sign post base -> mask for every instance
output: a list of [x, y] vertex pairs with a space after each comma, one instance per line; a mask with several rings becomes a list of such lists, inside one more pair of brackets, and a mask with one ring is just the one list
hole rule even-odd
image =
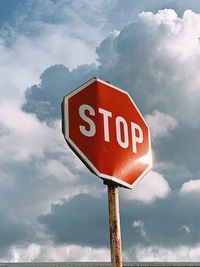
[[121, 267], [123, 266], [122, 259], [122, 251], [121, 238], [120, 221], [119, 204], [118, 187], [117, 185], [110, 183], [106, 183], [108, 188], [108, 197], [109, 217], [110, 236], [110, 240], [111, 260], [111, 266], [114, 267]]

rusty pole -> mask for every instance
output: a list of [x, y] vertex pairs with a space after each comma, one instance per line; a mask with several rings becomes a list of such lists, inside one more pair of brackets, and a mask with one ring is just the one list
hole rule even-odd
[[107, 183], [108, 189], [108, 198], [109, 216], [110, 236], [110, 240], [111, 260], [111, 266], [114, 267], [121, 267], [123, 266], [122, 259], [122, 250], [121, 239], [120, 220], [119, 205], [118, 186], [114, 184], [110, 183], [108, 185]]

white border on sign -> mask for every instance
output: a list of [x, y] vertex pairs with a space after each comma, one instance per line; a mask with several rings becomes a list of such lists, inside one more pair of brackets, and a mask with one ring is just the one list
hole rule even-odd
[[147, 126], [149, 133], [148, 140], [149, 138], [149, 150], [147, 153], [151, 152], [151, 147], [150, 130], [142, 115], [130, 96], [129, 93], [117, 87], [98, 78], [94, 77], [93, 78], [89, 80], [85, 83], [65, 96], [64, 95], [63, 102], [62, 112], [63, 130], [63, 134], [66, 140], [70, 145], [72, 149], [76, 153], [80, 156], [81, 160], [88, 165], [95, 174], [101, 178], [112, 181], [124, 187], [131, 189], [133, 189], [149, 171], [152, 167], [152, 161], [151, 163], [147, 169], [137, 178], [135, 182], [131, 185], [121, 180], [116, 177], [112, 176], [102, 173], [99, 172], [96, 168], [90, 161], [76, 145], [71, 139], [69, 136], [69, 116], [68, 105], [68, 101], [71, 97], [79, 92], [91, 84], [96, 81], [98, 81], [118, 91], [120, 91], [128, 96], [134, 106], [141, 117], [146, 126]]

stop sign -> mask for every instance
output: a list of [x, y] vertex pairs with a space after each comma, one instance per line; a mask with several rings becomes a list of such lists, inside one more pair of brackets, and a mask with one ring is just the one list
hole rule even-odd
[[90, 170], [98, 176], [106, 180], [110, 180], [123, 187], [132, 188], [150, 169], [152, 165], [151, 153], [150, 134], [148, 126], [128, 93], [108, 83], [96, 78], [93, 78], [63, 98], [62, 109], [62, 130], [65, 138], [68, 144]]

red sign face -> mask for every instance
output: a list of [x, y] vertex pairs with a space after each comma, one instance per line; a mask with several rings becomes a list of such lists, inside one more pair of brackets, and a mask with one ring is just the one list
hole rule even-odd
[[149, 129], [142, 116], [128, 93], [110, 84], [96, 78], [93, 78], [80, 87], [64, 97], [62, 105], [62, 115], [63, 133], [66, 140], [69, 145], [90, 170], [100, 177], [106, 180], [110, 180], [124, 187], [131, 188], [149, 171], [152, 165], [150, 137]]

